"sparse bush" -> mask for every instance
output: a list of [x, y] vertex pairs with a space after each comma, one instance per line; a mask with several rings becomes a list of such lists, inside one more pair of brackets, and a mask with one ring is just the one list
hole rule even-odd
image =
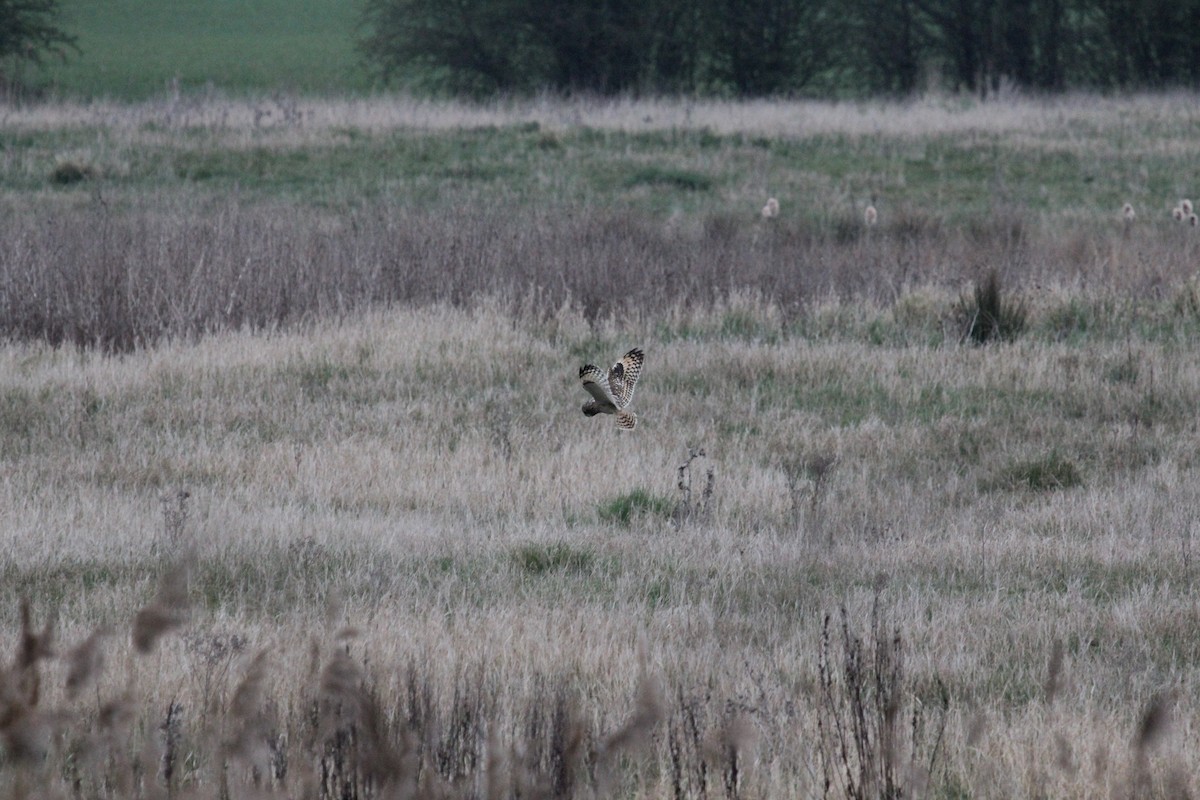
[[715, 488], [715, 473], [713, 467], [709, 466], [706, 472], [705, 484], [698, 499], [693, 500], [691, 466], [696, 459], [705, 457], [704, 448], [690, 448], [688, 458], [678, 469], [678, 488], [680, 492], [680, 499], [672, 514], [672, 520], [678, 527], [689, 521], [706, 520], [711, 512], [710, 504]]
[[675, 799], [710, 797], [738, 798], [743, 796], [743, 782], [752, 769], [755, 742], [754, 711], [742, 699], [730, 699], [714, 710], [711, 694], [685, 693], [681, 688], [667, 725], [667, 745], [670, 762], [670, 777], [671, 797]]
[[843, 796], [851, 800], [891, 800], [922, 795], [939, 768], [950, 695], [938, 680], [931, 697], [919, 698], [905, 673], [904, 642], [898, 627], [890, 627], [880, 607], [880, 592], [877, 588], [871, 610], [869, 628], [863, 636], [852, 630], [845, 607], [841, 607], [840, 647], [833, 645], [830, 615], [824, 616], [818, 666], [819, 681], [818, 740], [825, 797]]
[[778, 456], [778, 464], [784, 475], [788, 489], [791, 506], [792, 524], [798, 529], [804, 527], [809, 529], [815, 539], [824, 527], [824, 519], [820, 511], [820, 505], [829, 476], [838, 461], [834, 451], [822, 451], [805, 454], [785, 450]]
[[1006, 296], [997, 271], [992, 269], [983, 281], [975, 286], [971, 297], [961, 299], [958, 314], [963, 321], [963, 338], [981, 344], [996, 341], [1010, 341], [1015, 339], [1026, 329], [1027, 311], [1023, 302]]

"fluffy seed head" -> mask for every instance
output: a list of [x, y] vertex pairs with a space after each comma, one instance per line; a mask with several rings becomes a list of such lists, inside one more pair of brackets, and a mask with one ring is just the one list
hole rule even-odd
[[872, 226], [876, 225], [878, 218], [878, 212], [874, 205], [868, 205], [864, 212], [864, 221], [867, 226]]
[[1177, 206], [1173, 209], [1172, 214], [1173, 218], [1177, 221], [1182, 221], [1186, 218], [1182, 208], [1183, 207]]
[[1136, 213], [1131, 203], [1126, 202], [1122, 209], [1122, 216], [1126, 222], [1133, 222], [1136, 217]]
[[1182, 209], [1184, 216], [1190, 216], [1193, 212], [1193, 205], [1191, 199], [1182, 199], [1180, 202], [1180, 208]]
[[761, 214], [764, 219], [771, 219], [777, 217], [779, 213], [779, 203], [777, 199], [771, 196], [766, 202], [761, 211]]

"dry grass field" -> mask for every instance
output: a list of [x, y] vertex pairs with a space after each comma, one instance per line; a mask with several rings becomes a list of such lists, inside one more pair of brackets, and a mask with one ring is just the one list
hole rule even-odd
[[[193, 125], [163, 120], [163, 106], [33, 108], [5, 116], [0, 264], [0, 534], [5, 554], [0, 591], [0, 782], [11, 797], [936, 797], [1193, 797], [1199, 789], [1200, 606], [1195, 602], [1200, 370], [1199, 232], [1169, 218], [1196, 175], [1200, 113], [1177, 97], [954, 108], [803, 106], [722, 108], [537, 105], [483, 109], [317, 104], [288, 123], [265, 125], [237, 103], [191, 109]], [[631, 434], [581, 412], [580, 364], [608, 363], [634, 344], [647, 351]], [[967, 333], [990, 273], [1016, 326], [981, 346]], [[266, 159], [293, 153], [286, 176], [269, 167], [242, 182], [219, 177], [244, 142]], [[920, 152], [972, 164], [991, 157], [986, 177], [934, 172]], [[1019, 165], [1060, 150], [1071, 157], [1061, 173], [1027, 173]], [[679, 171], [632, 183], [618, 169], [655, 162]], [[381, 142], [420, 155], [366, 169]], [[60, 186], [50, 178], [68, 154], [87, 174]], [[782, 198], [778, 220], [757, 217], [768, 190]], [[866, 229], [860, 210], [879, 194], [880, 224]], [[1133, 225], [1119, 219], [1125, 197], [1139, 209]], [[212, 179], [175, 167], [205, 163]], [[455, 157], [475, 169], [438, 172]]]

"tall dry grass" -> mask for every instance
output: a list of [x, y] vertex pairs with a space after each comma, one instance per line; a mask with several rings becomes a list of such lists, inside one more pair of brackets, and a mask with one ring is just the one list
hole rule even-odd
[[[167, 336], [191, 337], [214, 330], [274, 327], [381, 306], [445, 302], [465, 307], [486, 296], [543, 316], [569, 303], [591, 320], [640, 308], [711, 307], [736, 295], [753, 294], [795, 316], [832, 296], [887, 305], [917, 286], [958, 293], [994, 269], [1005, 285], [1026, 291], [1081, 288], [1128, 303], [1160, 299], [1192, 275], [1198, 238], [1184, 226], [1171, 226], [1167, 207], [1189, 189], [1183, 166], [1194, 150], [1195, 103], [1178, 94], [1115, 98], [1075, 97], [980, 104], [936, 96], [903, 104], [698, 103], [670, 100], [578, 102], [544, 99], [473, 106], [385, 96], [353, 101], [278, 96], [241, 101], [200, 94], [135, 105], [42, 105], [2, 109], [0, 128], [13, 136], [0, 176], [0, 333], [125, 351]], [[1144, 209], [1136, 226], [1111, 219], [1110, 194]], [[861, 206], [867, 195], [887, 203], [880, 225], [864, 227]], [[767, 190], [781, 198], [783, 213], [765, 225], [757, 212]]]
[[[0, 549], [0, 788], [14, 797], [599, 797], [1189, 796], [1197, 791], [1195, 603], [1196, 340], [1200, 308], [1192, 230], [1148, 209], [1134, 225], [1062, 211], [1043, 217], [997, 199], [991, 216], [966, 219], [893, 201], [869, 232], [855, 209], [761, 221], [755, 207], [653, 215], [591, 203], [482, 203], [430, 208], [388, 199], [367, 210], [202, 192], [125, 196], [107, 186], [52, 195], [0, 224]], [[338, 109], [354, 124], [390, 131], [413, 109], [288, 106], [279, 124], [249, 108], [203, 104], [172, 107], [9, 110], [12, 129], [97, 124], [130, 127], [130, 142], [210, 134], [216, 148], [330, 141]], [[853, 137], [909, 124], [913, 143], [933, 131], [1026, 130], [1077, 156], [1090, 120], [1110, 124], [1125, 106], [1025, 103], [954, 110], [849, 108], [763, 107], [746, 130], [826, 128]], [[581, 417], [577, 368], [639, 344], [648, 352], [632, 437]], [[561, 126], [712, 125], [726, 107], [553, 107]], [[969, 323], [984, 306], [1022, 310], [1021, 334], [972, 346]], [[1165, 129], [1192, 118], [1171, 97], [1135, 101]], [[460, 125], [462, 109], [441, 109], [415, 125]], [[1130, 148], [1183, 149], [1179, 131]], [[973, 293], [990, 273], [994, 292]]]
[[[880, 346], [858, 339], [747, 336], [778, 323], [779, 309], [743, 300], [732, 309], [591, 323], [567, 307], [548, 320], [515, 320], [503, 307], [396, 309], [287, 332], [218, 334], [116, 357], [19, 342], [1, 350], [4, 481], [0, 485], [0, 544], [9, 555], [0, 589], [4, 653], [21, 654], [20, 598], [29, 600], [31, 642], [53, 616], [56, 659], [38, 658], [38, 714], [22, 761], [0, 765], [10, 785], [74, 792], [62, 769], [77, 763], [85, 796], [125, 786], [219, 796], [222, 786], [305, 796], [369, 795], [379, 785], [484, 797], [482, 787], [546, 796], [847, 796], [880, 780], [909, 794], [1141, 796], [1193, 790], [1194, 646], [1194, 403], [1200, 372], [1176, 339], [1019, 340], [1003, 345]], [[636, 437], [587, 424], [575, 399], [577, 365], [635, 341], [647, 350]], [[602, 743], [628, 726], [652, 731], [629, 755], [604, 761]], [[12, 657], [4, 675], [17, 688], [28, 656]], [[1063, 462], [1079, 473], [1073, 487], [1052, 478]], [[854, 304], [826, 315], [892, 314]], [[822, 645], [823, 619], [846, 620]], [[951, 314], [959, 297], [930, 300]], [[632, 508], [625, 516], [605, 512], [618, 500]], [[639, 696], [640, 675], [661, 688]], [[635, 491], [664, 503], [629, 503]]]
[[567, 306], [594, 320], [671, 308], [710, 309], [737, 296], [755, 296], [793, 316], [804, 315], [831, 297], [887, 306], [918, 286], [958, 292], [995, 272], [1009, 288], [1037, 298], [1055, 287], [1090, 287], [1092, 297], [1113, 297], [1126, 304], [1159, 299], [1192, 276], [1200, 240], [1186, 231], [1145, 224], [1126, 235], [1122, 228], [1086, 226], [1068, 234], [1046, 231], [1030, 218], [1014, 214], [981, 220], [965, 229], [951, 228], [929, 214], [898, 214], [866, 235], [858, 219], [833, 217], [824, 222], [776, 220], [764, 227], [751, 218], [717, 215], [686, 223], [664, 222], [627, 212], [580, 208], [516, 211], [494, 208], [428, 213], [408, 207], [384, 207], [339, 215], [282, 207], [241, 206], [237, 201], [159, 211], [111, 212], [101, 207], [5, 217], [0, 223], [0, 335], [124, 351], [169, 337], [193, 338], [217, 330], [270, 329], [382, 307], [442, 303], [464, 308], [498, 299], [515, 314], [544, 318]]

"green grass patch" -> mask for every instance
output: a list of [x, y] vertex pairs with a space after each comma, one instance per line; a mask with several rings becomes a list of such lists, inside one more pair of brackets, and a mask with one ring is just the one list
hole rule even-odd
[[631, 492], [620, 496], [604, 503], [599, 507], [598, 516], [602, 522], [629, 526], [637, 517], [644, 516], [658, 517], [664, 519], [669, 518], [675, 503], [669, 498], [655, 495], [643, 489], [636, 489]]
[[533, 543], [520, 546], [512, 554], [513, 561], [520, 570], [531, 575], [540, 575], [551, 572], [565, 571], [576, 573], [582, 573], [590, 571], [595, 561], [595, 555], [590, 549], [577, 547], [563, 542], [543, 543]]
[[34, 607], [61, 610], [68, 614], [100, 613], [102, 622], [113, 623], [125, 621], [110, 617], [96, 605], [96, 599], [142, 584], [150, 587], [160, 565], [151, 561], [99, 561], [90, 559], [66, 558], [50, 563], [28, 567], [10, 564], [0, 569], [0, 624], [10, 629], [17, 623], [16, 612], [22, 600], [28, 600]]
[[360, 5], [336, 0], [200, 0], [181, 4], [167, 0], [112, 0], [100, 4], [86, 0], [62, 0], [62, 26], [77, 37], [81, 52], [64, 63], [48, 63], [40, 75], [51, 89], [67, 96], [99, 96], [138, 99], [165, 93], [176, 83], [185, 90], [210, 86], [233, 93], [278, 91], [285, 88], [305, 92], [350, 92], [369, 89], [372, 82], [354, 46]]
[[655, 166], [647, 166], [635, 170], [626, 177], [623, 185], [627, 188], [635, 188], [641, 186], [649, 186], [691, 192], [701, 192], [711, 190], [715, 181], [709, 176], [698, 172], [681, 169]]
[[1074, 462], [1053, 450], [1049, 455], [1032, 459], [1018, 461], [1005, 467], [991, 481], [985, 481], [983, 486], [984, 490], [1007, 489], [1024, 489], [1040, 492], [1074, 488], [1082, 485], [1083, 481], [1081, 472]]
[[[338, 576], [361, 569], [363, 555], [353, 552], [335, 550], [310, 539], [299, 539], [284, 547], [257, 554], [235, 552], [225, 557], [200, 561], [193, 574], [193, 591], [205, 609], [214, 612], [237, 612], [253, 617], [274, 618], [294, 611], [315, 600], [323, 603], [332, 586], [336, 585]], [[378, 601], [391, 586], [390, 582], [367, 582], [357, 588], [364, 596]]]

